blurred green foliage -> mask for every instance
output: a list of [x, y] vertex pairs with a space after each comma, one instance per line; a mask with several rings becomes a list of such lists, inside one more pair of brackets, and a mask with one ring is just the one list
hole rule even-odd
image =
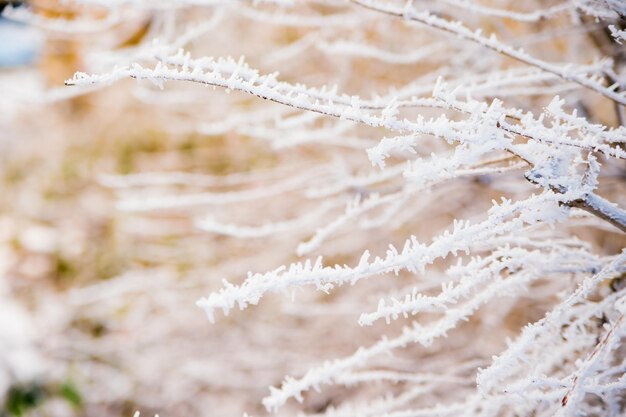
[[12, 386], [8, 391], [4, 406], [0, 411], [0, 417], [19, 417], [31, 415], [33, 411], [45, 403], [46, 400], [53, 398], [60, 398], [64, 400], [72, 406], [77, 409], [82, 407], [83, 400], [79, 391], [71, 381], [65, 381], [60, 384], [47, 386], [37, 382], [29, 384], [17, 384]]

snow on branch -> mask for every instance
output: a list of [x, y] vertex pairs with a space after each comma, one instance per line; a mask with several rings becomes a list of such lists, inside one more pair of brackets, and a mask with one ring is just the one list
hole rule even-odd
[[427, 26], [453, 34], [459, 37], [476, 43], [491, 50], [558, 76], [564, 80], [574, 82], [584, 87], [592, 90], [622, 105], [626, 105], [626, 96], [617, 92], [615, 86], [606, 87], [596, 78], [580, 75], [572, 66], [560, 66], [543, 61], [530, 55], [521, 49], [517, 49], [498, 41], [495, 35], [488, 37], [483, 36], [480, 30], [472, 31], [459, 22], [452, 22], [431, 14], [427, 11], [416, 12], [409, 1], [408, 7], [402, 8], [384, 5], [376, 1], [366, 0], [350, 0], [354, 3], [372, 10], [403, 18], [407, 20], [419, 22]]
[[[396, 389], [320, 409], [315, 416], [419, 416], [572, 415], [576, 412], [622, 411], [619, 396], [625, 386], [619, 345], [624, 336], [626, 252], [616, 256], [583, 239], [582, 227], [601, 233], [626, 232], [626, 214], [618, 185], [605, 183], [622, 179], [626, 131], [619, 118], [626, 100], [620, 86], [620, 61], [566, 49], [572, 55], [579, 53], [589, 62], [562, 64], [538, 58], [550, 48], [530, 54], [508, 42], [470, 28], [484, 16], [500, 19], [491, 28], [513, 33], [522, 24], [534, 29], [547, 18], [556, 24], [569, 15], [573, 29], [549, 34], [588, 31], [575, 22], [582, 10], [604, 19], [615, 19], [620, 9], [616, 2], [565, 1], [520, 12], [508, 2], [494, 6], [463, 0], [444, 0], [415, 4], [370, 0], [294, 2], [286, 1], [234, 5], [220, 0], [192, 2], [196, 8], [210, 7], [212, 19], [190, 27], [170, 42], [146, 42], [127, 55], [116, 50], [108, 57], [120, 65], [105, 73], [77, 73], [65, 83], [80, 92], [110, 85], [127, 78], [147, 81], [136, 94], [143, 106], [159, 106], [174, 122], [167, 132], [255, 140], [293, 165], [218, 175], [162, 171], [100, 176], [100, 182], [118, 193], [118, 208], [134, 215], [189, 215], [189, 226], [208, 233], [203, 238], [240, 239], [247, 245], [265, 249], [287, 236], [281, 252], [311, 259], [284, 258], [237, 281], [227, 282], [195, 302], [213, 323], [220, 310], [226, 315], [258, 304], [270, 293], [293, 295], [300, 290], [316, 301], [295, 301], [280, 312], [302, 318], [350, 312], [366, 332], [388, 325], [398, 331], [354, 348], [355, 353], [319, 364], [297, 378], [288, 377], [262, 401], [268, 410], [276, 411], [292, 399], [303, 402], [307, 391], [334, 384], [350, 390], [365, 385], [399, 384]], [[240, 27], [241, 23], [273, 31], [286, 28], [289, 40], [276, 36], [245, 50], [248, 59], [201, 55], [222, 50], [196, 47], [200, 40], [229, 25]], [[112, 16], [118, 6], [170, 11], [187, 3], [129, 0], [105, 5]], [[446, 337], [454, 340], [427, 361], [415, 361], [414, 352]], [[325, 294], [348, 284], [353, 287], [336, 295], [346, 304], [327, 310]], [[475, 334], [500, 339], [487, 349], [465, 340]], [[217, 105], [192, 86], [224, 89]], [[270, 218], [258, 218], [260, 203], [279, 208]], [[398, 287], [371, 297], [366, 291], [389, 283]], [[626, 39], [615, 25], [608, 27], [618, 45]], [[429, 400], [452, 386], [442, 405]], [[386, 358], [409, 351], [407, 362]], [[607, 407], [595, 407], [588, 395], [601, 399]], [[469, 41], [470, 49], [451, 43], [450, 39]], [[476, 59], [482, 47], [495, 53]], [[281, 74], [257, 69], [281, 67]], [[462, 23], [444, 16], [463, 15]], [[99, 0], [80, 0], [90, 4], [106, 3]], [[396, 26], [398, 17], [410, 24]], [[438, 31], [452, 36], [439, 39]]]
[[401, 252], [391, 245], [384, 258], [376, 257], [370, 262], [370, 252], [364, 252], [357, 266], [323, 266], [321, 257], [313, 262], [295, 263], [264, 274], [250, 274], [242, 285], [236, 286], [226, 282], [223, 289], [199, 300], [196, 305], [204, 309], [211, 321], [214, 321], [214, 311], [220, 309], [226, 314], [237, 305], [242, 310], [251, 305], [257, 304], [266, 292], [286, 292], [293, 287], [311, 285], [326, 293], [336, 286], [348, 283], [353, 285], [360, 280], [378, 275], [392, 272], [396, 274], [403, 270], [415, 273], [424, 271], [427, 266], [439, 258], [444, 258], [450, 254], [455, 255], [459, 252], [470, 252], [473, 243], [492, 237], [515, 232], [525, 225], [540, 222], [554, 222], [564, 215], [563, 210], [558, 207], [559, 195], [548, 192], [517, 202], [503, 200], [501, 204], [496, 204], [490, 209], [488, 218], [481, 222], [474, 224], [456, 220], [451, 230], [445, 232], [428, 245], [418, 242], [414, 237], [406, 241]]
[[618, 44], [622, 44], [626, 39], [626, 30], [621, 30], [617, 29], [614, 25], [609, 25], [609, 29], [613, 37]]
[[[598, 313], [594, 304], [584, 304], [585, 299], [603, 282], [621, 275], [626, 271], [626, 250], [597, 273], [585, 279], [573, 293], [551, 311], [542, 319], [535, 323], [524, 328], [519, 338], [508, 347], [506, 351], [495, 359], [491, 366], [481, 371], [476, 380], [481, 391], [486, 393], [502, 388], [502, 382], [514, 374], [524, 364], [527, 350], [538, 351], [537, 339], [541, 337], [548, 337], [551, 333], [546, 329], [556, 329], [566, 324], [571, 317], [576, 315], [577, 311], [571, 309], [578, 304], [584, 310], [593, 310], [586, 314], [594, 315]], [[613, 298], [609, 298], [605, 303], [610, 303]]]

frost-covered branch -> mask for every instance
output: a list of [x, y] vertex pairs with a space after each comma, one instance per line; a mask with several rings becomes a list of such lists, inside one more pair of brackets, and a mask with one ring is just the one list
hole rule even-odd
[[[274, 384], [285, 374], [301, 373], [272, 388], [262, 404], [283, 416], [301, 411], [312, 417], [502, 416], [623, 415], [624, 363], [619, 345], [624, 335], [624, 254], [618, 255], [626, 228], [623, 193], [626, 129], [612, 107], [625, 105], [619, 1], [571, 0], [526, 3], [443, 0], [424, 2], [337, 0], [233, 2], [228, 0], [119, 1], [75, 0], [94, 9], [91, 37], [125, 33], [126, 15], [142, 18], [141, 32], [124, 44], [109, 39], [91, 44], [70, 29], [89, 23], [81, 13], [69, 20], [63, 39], [74, 36], [86, 50], [65, 97], [101, 91], [85, 99], [90, 109], [110, 108], [117, 129], [103, 128], [107, 139], [119, 129], [125, 148], [106, 153], [112, 160], [94, 164], [100, 185], [113, 189], [119, 211], [111, 215], [116, 241], [132, 238], [121, 251], [138, 271], [87, 285], [67, 299], [74, 308], [98, 310], [114, 305], [116, 319], [150, 329], [155, 346], [191, 333], [189, 344], [175, 348], [185, 363], [141, 365], [141, 371], [173, 375], [165, 380], [153, 377], [162, 392], [186, 397], [200, 414], [211, 407], [199, 392]], [[193, 297], [210, 320], [255, 306], [255, 313], [200, 328], [175, 301]], [[107, 336], [78, 345], [88, 353], [121, 349]], [[34, 8], [22, 20], [51, 29], [59, 22]], [[71, 112], [80, 131], [84, 113]], [[114, 15], [120, 24], [97, 28]], [[267, 299], [274, 293], [292, 295], [287, 299]], [[120, 85], [128, 77], [140, 82]]]
[[459, 22], [451, 22], [431, 14], [427, 11], [418, 12], [414, 10], [411, 3], [407, 3], [408, 7], [402, 8], [384, 5], [375, 1], [365, 0], [350, 0], [354, 3], [372, 10], [403, 18], [411, 21], [415, 21], [436, 29], [450, 33], [467, 40], [472, 41], [486, 48], [555, 75], [567, 81], [572, 81], [584, 87], [592, 90], [622, 105], [626, 105], [626, 97], [616, 91], [616, 86], [604, 87], [598, 79], [581, 75], [570, 66], [560, 66], [543, 61], [530, 55], [521, 49], [516, 49], [498, 41], [495, 35], [488, 37], [483, 36], [480, 30], [472, 31]]

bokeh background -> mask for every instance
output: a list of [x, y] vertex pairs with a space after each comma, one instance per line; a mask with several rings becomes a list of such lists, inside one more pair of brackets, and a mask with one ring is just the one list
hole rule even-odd
[[[194, 301], [221, 287], [223, 277], [239, 283], [249, 271], [267, 271], [299, 259], [294, 249], [315, 231], [314, 223], [281, 234], [239, 239], [198, 229], [196, 219], [206, 216], [226, 222], [257, 225], [317, 212], [317, 224], [330, 223], [356, 194], [393, 189], [398, 183], [382, 183], [375, 190], [352, 188], [329, 202], [336, 205], [320, 211], [320, 199], [307, 198], [306, 188], [333, 183], [340, 175], [367, 173], [371, 169], [365, 150], [386, 133], [307, 115], [241, 94], [173, 83], [163, 91], [146, 82], [125, 81], [87, 94], [62, 85], [75, 71], [104, 72], [117, 63], [143, 59], [155, 38], [168, 45], [195, 26], [199, 32], [183, 45], [197, 55], [245, 57], [251, 65], [265, 72], [280, 70], [282, 79], [314, 85], [338, 85], [341, 91], [364, 96], [419, 80], [429, 87], [439, 74], [453, 80], [494, 67], [506, 69], [514, 65], [505, 58], [492, 56], [484, 63], [479, 47], [451, 41], [429, 31], [370, 15], [350, 16], [350, 6], [303, 2], [295, 9], [299, 15], [337, 17], [333, 20], [290, 23], [280, 7], [127, 7], [114, 17], [104, 8], [51, 0], [36, 0], [28, 5], [42, 19], [23, 23], [0, 19], [0, 416], [130, 416], [136, 411], [167, 416], [208, 416], [265, 415], [260, 399], [287, 374], [296, 376], [327, 359], [344, 356], [401, 325], [360, 328], [356, 319], [392, 287], [401, 289], [413, 282], [410, 276], [386, 277], [332, 292], [298, 291], [293, 302], [282, 294], [269, 296], [257, 307], [209, 322]], [[425, 241], [456, 218], [476, 218], [490, 206], [492, 198], [526, 193], [532, 188], [511, 174], [458, 180], [412, 200], [407, 211], [386, 221], [394, 227], [365, 228], [345, 227], [316, 252], [329, 264], [354, 264], [364, 249], [382, 254], [390, 242], [399, 246], [410, 233]], [[385, 368], [439, 373], [447, 355], [463, 358], [464, 367], [448, 370], [456, 390], [437, 388], [412, 402], [433, 404], [471, 391], [472, 374], [505, 346], [505, 336], [513, 337], [523, 325], [541, 317], [556, 298], [526, 299], [489, 306], [456, 334], [428, 349], [408, 348], [393, 359], [381, 358], [379, 365]], [[544, 22], [523, 23], [478, 16], [464, 16], [466, 20], [553, 61], [588, 63], [612, 47], [595, 18], [581, 14], [577, 23], [569, 16]], [[307, 395], [303, 405], [289, 403], [280, 413], [317, 414], [348, 399], [375, 398], [378, 392], [404, 392], [403, 382], [385, 387], [338, 387]], [[217, 196], [212, 203], [178, 209], [134, 213], [116, 206], [124, 198], [164, 195], [173, 196], [209, 192]], [[336, 39], [368, 40], [397, 55], [430, 45], [423, 58], [395, 63], [351, 55], [329, 46]], [[626, 244], [623, 235], [608, 227], [601, 231], [573, 228], [601, 254], [618, 253]], [[619, 123], [612, 103], [585, 92], [578, 101], [581, 112], [609, 126]], [[602, 193], [626, 204], [624, 166], [614, 166], [603, 179]], [[533, 109], [546, 105], [553, 96], [512, 91], [502, 93], [510, 103]], [[228, 202], [218, 196], [264, 188], [271, 190], [272, 184], [286, 184], [283, 190]], [[420, 155], [448, 149], [447, 143], [425, 142]], [[308, 126], [319, 139], [296, 136], [293, 126]], [[579, 94], [570, 85], [545, 86], [565, 96]], [[131, 185], [126, 174], [149, 173]], [[424, 292], [438, 287], [437, 277], [423, 285]], [[467, 334], [481, 339], [481, 344], [469, 343]], [[267, 127], [276, 118], [285, 122]]]

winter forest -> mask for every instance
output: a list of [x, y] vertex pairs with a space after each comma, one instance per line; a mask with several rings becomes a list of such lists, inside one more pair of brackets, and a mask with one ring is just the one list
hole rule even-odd
[[621, 0], [34, 0], [0, 3], [0, 417], [212, 417], [275, 416], [326, 417], [625, 417], [626, 413], [626, 2]]

